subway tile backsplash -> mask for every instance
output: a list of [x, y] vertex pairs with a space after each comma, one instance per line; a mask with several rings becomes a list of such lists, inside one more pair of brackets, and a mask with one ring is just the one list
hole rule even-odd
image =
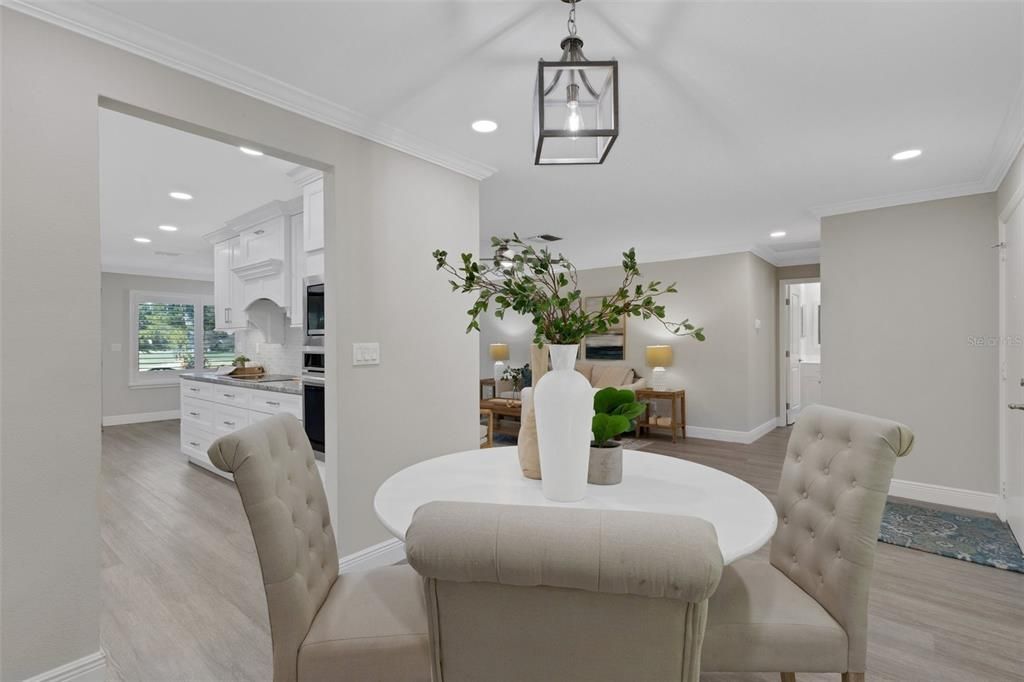
[[285, 331], [285, 343], [281, 344], [265, 343], [263, 331], [251, 326], [248, 330], [235, 332], [235, 348], [237, 354], [244, 354], [255, 364], [262, 365], [268, 373], [293, 375], [297, 376], [301, 374], [302, 358], [302, 348], [306, 345], [304, 330], [300, 327], [287, 327]]

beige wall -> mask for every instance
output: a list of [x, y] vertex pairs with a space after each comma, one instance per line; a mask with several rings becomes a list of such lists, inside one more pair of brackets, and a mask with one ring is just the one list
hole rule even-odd
[[[681, 386], [687, 389], [687, 421], [691, 426], [747, 432], [774, 417], [775, 331], [774, 290], [776, 286], [775, 267], [748, 252], [641, 264], [644, 279], [677, 282], [679, 293], [664, 297], [668, 319], [677, 320], [687, 317], [705, 328], [707, 342], [672, 337], [657, 321], [628, 320], [626, 360], [641, 376], [651, 376], [644, 359], [645, 346], [668, 343], [674, 345], [674, 365], [666, 371], [669, 387]], [[493, 341], [510, 343], [510, 365], [520, 365], [528, 361], [533, 329], [528, 319], [511, 314], [501, 321], [489, 316], [481, 322], [480, 349], [480, 374], [485, 378], [493, 374], [487, 348]], [[579, 285], [585, 296], [598, 296], [613, 292], [621, 282], [622, 268], [613, 267], [579, 271]], [[754, 330], [754, 319], [762, 320], [761, 330]]]
[[996, 240], [996, 195], [992, 193], [893, 207], [825, 218], [822, 222], [822, 236], [823, 398], [826, 404], [898, 420], [907, 424], [916, 434], [914, 453], [898, 462], [895, 478], [990, 493], [997, 491], [997, 348], [970, 344], [970, 337], [997, 336], [997, 250], [990, 248]]
[[[102, 417], [179, 410], [180, 392], [178, 386], [142, 387], [129, 387], [130, 326], [129, 321], [129, 297], [132, 290], [155, 292], [213, 295], [213, 282], [109, 273], [103, 272], [101, 279]], [[112, 344], [120, 344], [121, 351], [112, 351]]]
[[[477, 377], [476, 340], [462, 333], [467, 302], [456, 297], [434, 271], [430, 251], [440, 245], [452, 252], [478, 248], [478, 185], [474, 180], [3, 8], [2, 13], [2, 215], [0, 235], [0, 449], [2, 544], [0, 599], [0, 679], [21, 680], [99, 650], [99, 542], [96, 500], [100, 450], [100, 256], [98, 190], [98, 102], [101, 97], [161, 114], [165, 121], [236, 144], [248, 142], [289, 160], [326, 171], [330, 381], [341, 393], [328, 401], [328, 442], [341, 460], [328, 464], [327, 485], [341, 503], [336, 525], [341, 553], [350, 553], [388, 537], [377, 522], [368, 498], [383, 479], [412, 461], [475, 446], [477, 435], [474, 381]], [[381, 341], [381, 366], [354, 369], [348, 361], [353, 341]], [[430, 388], [422, 409], [402, 413], [403, 429], [394, 429], [395, 396], [407, 394], [410, 385]], [[42, 333], [57, 323], [75, 331], [77, 352], [69, 355], [63, 335]], [[52, 301], [70, 301], [57, 311]]]

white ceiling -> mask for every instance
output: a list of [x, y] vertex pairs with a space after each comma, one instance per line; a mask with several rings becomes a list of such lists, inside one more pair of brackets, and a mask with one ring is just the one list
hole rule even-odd
[[[255, 157], [243, 154], [239, 148], [115, 112], [100, 110], [100, 168], [101, 248], [103, 271], [186, 278], [213, 279], [213, 248], [202, 236], [223, 226], [227, 221], [273, 200], [288, 200], [301, 194], [301, 189], [286, 173], [296, 165], [270, 156]], [[193, 194], [192, 201], [178, 201], [167, 196], [173, 190]], [[178, 226], [178, 232], [162, 232], [157, 225]], [[152, 243], [135, 243], [134, 237], [150, 238]]]
[[[567, 237], [559, 246], [582, 267], [615, 263], [622, 248], [635, 244], [643, 261], [752, 248], [779, 263], [814, 259], [819, 215], [993, 189], [1018, 148], [1024, 123], [1024, 2], [747, 2], [698, 3], [585, 0], [578, 7], [579, 30], [589, 57], [620, 59], [621, 135], [603, 167], [534, 167], [531, 152], [531, 97], [537, 58], [555, 59], [565, 30], [566, 6], [557, 0], [533, 2], [366, 2], [175, 2], [171, 1], [46, 4], [48, 15], [72, 18], [79, 29], [156, 59], [174, 54], [176, 66], [286, 100], [291, 107], [471, 173], [497, 172], [482, 183], [481, 235], [548, 232]], [[468, 124], [478, 118], [493, 118], [501, 127], [491, 135], [472, 133]], [[895, 164], [888, 156], [911, 146], [925, 150], [918, 160]], [[768, 231], [786, 229], [786, 239], [769, 243]]]

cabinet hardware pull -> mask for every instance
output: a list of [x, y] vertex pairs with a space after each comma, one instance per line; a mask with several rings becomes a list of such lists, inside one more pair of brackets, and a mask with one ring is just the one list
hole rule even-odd
[[224, 424], [230, 426], [235, 426], [235, 422], [231, 421], [223, 421]]
[[1024, 404], [1010, 403], [1009, 405], [1008, 403], [1008, 408], [1012, 410], [1024, 410]]
[[265, 230], [261, 229], [259, 229], [253, 232], [256, 235], [261, 235], [265, 233]]
[[189, 441], [189, 444], [192, 446], [197, 448], [200, 447], [200, 443], [193, 441]]
[[198, 417], [200, 413], [192, 411], [194, 412], [189, 412], [190, 416]]
[[192, 387], [193, 388], [189, 388], [190, 391], [195, 392], [199, 392], [200, 390], [200, 389]]
[[224, 392], [223, 397], [230, 398], [234, 398], [235, 396], [235, 394], [231, 394], [225, 393]]
[[274, 401], [266, 401], [266, 404], [272, 406], [279, 406], [280, 404], [280, 402]]

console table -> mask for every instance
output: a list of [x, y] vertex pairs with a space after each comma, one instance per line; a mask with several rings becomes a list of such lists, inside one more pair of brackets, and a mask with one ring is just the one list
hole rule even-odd
[[681, 432], [682, 438], [686, 438], [685, 390], [668, 390], [640, 389], [635, 392], [638, 401], [667, 400], [671, 401], [671, 420], [670, 424], [651, 423], [649, 405], [641, 421], [637, 422], [638, 431], [657, 429], [671, 430], [673, 444], [677, 442], [677, 429]]

